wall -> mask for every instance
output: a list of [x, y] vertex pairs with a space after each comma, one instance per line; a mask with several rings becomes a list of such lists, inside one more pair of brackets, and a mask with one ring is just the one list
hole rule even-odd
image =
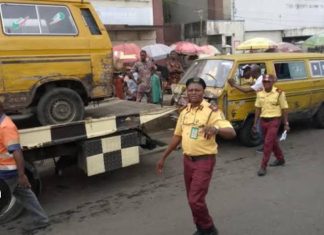
[[152, 0], [120, 0], [116, 1], [98, 0], [91, 0], [92, 5], [93, 5], [104, 24], [111, 25], [153, 25], [154, 20], [153, 19], [153, 11]]
[[183, 24], [195, 22], [201, 21], [198, 13], [197, 10], [202, 9], [203, 9], [203, 19], [207, 19], [208, 15], [208, 0], [167, 0], [168, 3], [169, 1], [170, 7], [170, 12], [171, 14], [170, 23], [179, 24]]
[[234, 5], [233, 6], [233, 20], [245, 20], [245, 25], [246, 31], [270, 30], [280, 30], [307, 27], [324, 27], [324, 0], [253, 0], [232, 0]]
[[278, 42], [282, 41], [282, 31], [248, 31], [250, 32], [245, 32], [245, 36], [244, 40], [246, 40], [257, 37], [264, 37], [272, 40], [276, 42]]

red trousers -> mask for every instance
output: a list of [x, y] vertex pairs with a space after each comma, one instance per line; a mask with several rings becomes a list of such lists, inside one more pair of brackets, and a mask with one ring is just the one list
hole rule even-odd
[[214, 225], [211, 217], [209, 214], [205, 199], [208, 192], [209, 185], [212, 175], [214, 167], [216, 161], [215, 157], [211, 157], [199, 160], [194, 161], [189, 159], [188, 157], [184, 157], [184, 176], [187, 195], [188, 200], [192, 213], [194, 222], [199, 228], [204, 229], [208, 229]]
[[267, 166], [272, 152], [274, 153], [275, 157], [279, 160], [283, 160], [284, 158], [283, 154], [278, 142], [278, 136], [277, 138], [279, 127], [281, 122], [281, 118], [275, 118], [271, 120], [263, 119], [261, 117], [261, 126], [263, 133], [264, 138], [263, 157], [261, 164], [261, 167], [265, 169]]

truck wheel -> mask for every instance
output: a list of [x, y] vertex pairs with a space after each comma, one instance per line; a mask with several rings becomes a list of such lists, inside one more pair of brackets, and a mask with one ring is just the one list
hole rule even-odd
[[320, 129], [324, 128], [324, 106], [323, 103], [315, 115], [313, 119], [316, 127], [318, 128], [322, 128]]
[[253, 133], [252, 130], [254, 120], [251, 116], [251, 118], [248, 118], [244, 124], [243, 128], [239, 131], [239, 138], [241, 142], [244, 145], [248, 147], [254, 147], [260, 145], [262, 142], [262, 138], [259, 133]]
[[41, 97], [37, 107], [37, 115], [38, 119], [42, 125], [55, 124], [63, 123], [82, 120], [84, 116], [84, 105], [82, 100], [80, 96], [74, 91], [70, 89], [66, 88], [53, 88], [53, 90], [48, 91], [45, 95]]
[[[8, 204], [0, 209], [0, 224], [13, 220], [21, 214], [24, 208], [23, 207], [17, 200], [14, 195], [10, 195], [11, 198]], [[37, 172], [33, 165], [27, 162], [25, 162], [25, 171], [28, 178], [32, 186], [32, 189], [36, 195], [39, 195], [41, 190], [41, 182]]]

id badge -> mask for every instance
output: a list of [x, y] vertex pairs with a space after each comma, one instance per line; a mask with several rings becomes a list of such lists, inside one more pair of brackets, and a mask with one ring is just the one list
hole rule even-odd
[[197, 139], [198, 137], [199, 128], [197, 127], [192, 127], [191, 129], [190, 138], [193, 139]]

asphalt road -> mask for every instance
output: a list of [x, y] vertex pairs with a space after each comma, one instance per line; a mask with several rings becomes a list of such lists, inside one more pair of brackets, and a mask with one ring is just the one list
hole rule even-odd
[[[261, 156], [255, 152], [255, 148], [247, 148], [242, 146], [236, 141], [220, 141], [220, 151], [210, 188], [208, 199], [209, 208], [221, 235], [302, 235], [306, 234], [315, 235], [324, 235], [324, 229], [324, 147], [323, 142], [324, 130], [314, 129], [306, 123], [298, 123], [293, 126], [288, 138], [282, 145], [288, 163], [283, 167], [269, 168], [268, 173], [265, 177], [261, 178], [256, 175]], [[153, 153], [142, 155], [140, 164], [109, 173], [88, 178], [77, 168], [66, 169], [62, 177], [53, 176], [54, 171], [48, 165], [40, 166], [43, 180], [43, 193], [40, 200], [52, 220], [52, 225], [48, 228], [33, 234], [82, 234], [147, 235], [165, 235], [169, 234], [186, 235], [192, 234], [194, 229], [190, 212], [186, 201], [182, 173], [181, 149], [170, 156], [163, 177], [158, 177], [155, 173], [155, 164], [162, 153]], [[17, 234], [28, 219], [26, 215], [0, 228], [0, 234]], [[169, 129], [154, 135], [161, 140], [166, 140], [173, 134]]]

